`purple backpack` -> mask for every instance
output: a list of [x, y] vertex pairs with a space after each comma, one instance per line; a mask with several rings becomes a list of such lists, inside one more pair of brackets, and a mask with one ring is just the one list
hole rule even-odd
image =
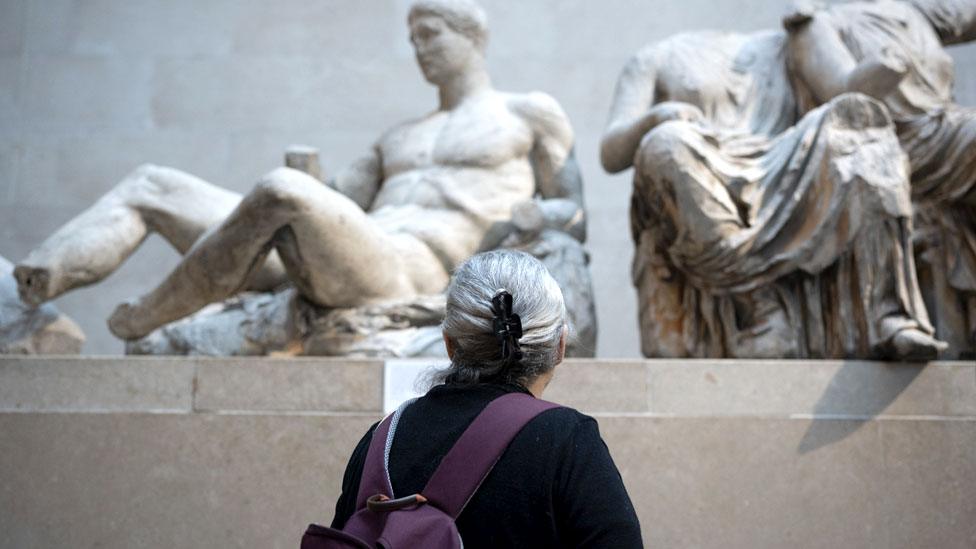
[[532, 419], [542, 412], [560, 406], [522, 393], [510, 393], [494, 400], [479, 414], [439, 464], [422, 493], [397, 498], [393, 495], [389, 475], [389, 454], [398, 421], [409, 402], [381, 422], [375, 430], [365, 459], [355, 511], [341, 531], [311, 524], [302, 539], [301, 549], [362, 548], [444, 548], [459, 549], [463, 546], [455, 521], [516, 434]]

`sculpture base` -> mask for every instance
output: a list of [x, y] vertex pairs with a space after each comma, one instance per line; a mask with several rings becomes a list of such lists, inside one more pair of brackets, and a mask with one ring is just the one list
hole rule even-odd
[[[571, 360], [560, 367], [546, 397], [595, 415], [638, 511], [647, 547], [972, 547], [976, 530], [976, 363], [933, 363], [926, 366], [843, 361], [645, 361]], [[383, 360], [151, 358], [28, 358], [0, 357], [0, 547], [294, 547], [308, 522], [330, 522], [348, 454], [367, 427], [382, 416]]]

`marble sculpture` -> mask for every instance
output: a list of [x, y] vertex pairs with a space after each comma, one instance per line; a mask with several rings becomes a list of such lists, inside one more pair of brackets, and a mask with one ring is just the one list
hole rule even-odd
[[[800, 111], [808, 112], [843, 92], [852, 82], [865, 81], [860, 87], [885, 105], [910, 164], [911, 190], [915, 210], [913, 243], [922, 291], [938, 337], [951, 345], [946, 358], [976, 357], [976, 109], [961, 107], [953, 102], [954, 66], [945, 46], [976, 40], [976, 3], [971, 0], [880, 0], [821, 6], [812, 3], [785, 22], [789, 37], [788, 62], [792, 70]], [[861, 67], [876, 66], [867, 72]]]
[[[845, 357], [927, 360], [946, 350], [929, 320], [913, 258], [914, 202], [952, 204], [964, 212], [973, 189], [972, 113], [950, 105], [951, 66], [940, 45], [973, 36], [976, 5], [959, 1], [883, 2], [839, 4], [826, 11], [799, 4], [784, 20], [788, 30], [741, 34], [702, 32], [680, 34], [642, 49], [628, 62], [619, 78], [601, 148], [602, 165], [612, 173], [634, 168], [631, 216], [636, 252], [632, 272], [638, 291], [643, 354], [655, 357]], [[940, 249], [952, 267], [946, 287], [966, 291], [971, 271], [957, 277], [972, 249]], [[962, 212], [951, 228], [960, 239], [972, 234], [973, 217]], [[894, 45], [908, 61], [893, 71]]]
[[[439, 105], [435, 111], [392, 127], [361, 158], [323, 183], [317, 179], [318, 165], [294, 154], [296, 168], [282, 167], [271, 171], [244, 197], [175, 169], [150, 165], [139, 167], [88, 209], [62, 227], [27, 256], [15, 269], [22, 300], [38, 305], [76, 287], [100, 281], [116, 269], [152, 231], [161, 235], [182, 254], [182, 259], [152, 292], [116, 307], [108, 327], [137, 352], [213, 352], [221, 354], [316, 351], [328, 354], [355, 351], [366, 354], [413, 354], [423, 351], [411, 332], [391, 345], [384, 342], [384, 328], [402, 329], [439, 324], [438, 299], [454, 266], [475, 252], [503, 245], [522, 247], [551, 258], [566, 291], [578, 297], [571, 312], [579, 337], [578, 354], [592, 354], [595, 340], [592, 295], [581, 242], [585, 233], [581, 177], [573, 154], [574, 134], [566, 115], [554, 98], [542, 93], [506, 93], [494, 89], [484, 63], [488, 31], [484, 11], [470, 0], [424, 0], [414, 3], [409, 14], [409, 34], [424, 78], [439, 89]], [[202, 313], [201, 324], [176, 330], [181, 338], [192, 331], [201, 334], [229, 319], [242, 330], [257, 330], [258, 345], [239, 333], [211, 346], [196, 340], [177, 350], [166, 334], [140, 340], [158, 329], [246, 290], [266, 292], [220, 305], [215, 318]], [[306, 329], [346, 327], [337, 340], [282, 325], [304, 316]], [[418, 311], [416, 324], [405, 311]], [[373, 343], [350, 344], [373, 336]]]

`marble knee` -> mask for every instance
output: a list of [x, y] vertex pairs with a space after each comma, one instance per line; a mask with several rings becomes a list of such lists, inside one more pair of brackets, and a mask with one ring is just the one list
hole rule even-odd
[[673, 197], [677, 186], [675, 175], [684, 169], [683, 152], [687, 148], [686, 141], [690, 130], [687, 123], [679, 121], [670, 121], [658, 125], [645, 135], [640, 144], [634, 159], [635, 176], [634, 177], [635, 193], [644, 199], [657, 202], [664, 197]]
[[247, 197], [248, 201], [283, 210], [295, 210], [307, 201], [310, 193], [310, 187], [322, 187], [321, 183], [305, 173], [288, 167], [279, 167], [269, 172], [262, 177]]

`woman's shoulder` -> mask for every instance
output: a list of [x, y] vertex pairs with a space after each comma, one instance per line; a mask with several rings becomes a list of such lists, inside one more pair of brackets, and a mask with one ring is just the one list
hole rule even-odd
[[573, 438], [584, 432], [598, 434], [598, 424], [594, 418], [568, 406], [560, 406], [541, 413], [527, 424], [523, 432], [530, 436], [544, 436], [552, 442]]

